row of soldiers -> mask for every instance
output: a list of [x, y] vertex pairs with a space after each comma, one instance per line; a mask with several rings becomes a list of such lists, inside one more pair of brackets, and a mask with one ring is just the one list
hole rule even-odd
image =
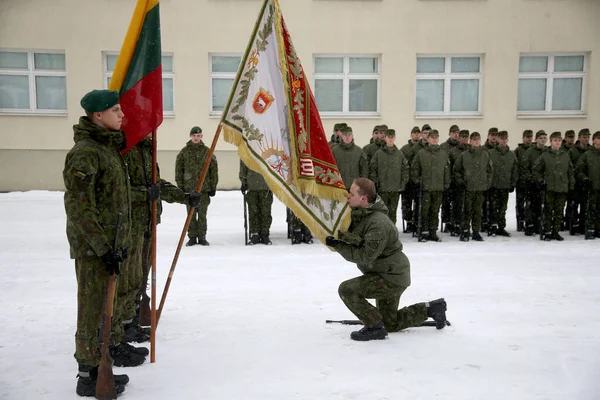
[[[532, 130], [523, 131], [523, 142], [512, 152], [508, 146], [508, 133], [494, 128], [489, 129], [486, 142], [482, 145], [480, 133], [461, 130], [456, 124], [450, 127], [447, 140], [439, 145], [439, 132], [428, 125], [412, 128], [409, 142], [399, 149], [395, 145], [395, 130], [383, 125], [375, 126], [370, 143], [362, 148], [354, 144], [353, 129], [344, 123], [334, 125], [334, 132], [329, 143], [345, 184], [349, 186], [356, 177], [368, 177], [375, 183], [378, 193], [390, 211], [390, 217], [395, 223], [398, 204], [401, 194], [404, 232], [412, 232], [421, 241], [440, 241], [437, 233], [440, 209], [444, 231], [459, 237], [461, 241], [483, 241], [481, 232], [487, 232], [489, 236], [510, 236], [506, 229], [506, 212], [509, 193], [517, 192], [517, 230], [528, 236], [539, 234], [543, 240], [563, 240], [559, 232], [567, 227], [572, 235], [585, 234], [586, 240], [600, 236], [600, 220], [598, 198], [600, 186], [600, 163], [597, 158], [600, 145], [600, 131], [594, 134], [594, 146], [589, 145], [589, 129], [580, 130], [576, 143], [574, 130], [566, 131], [564, 140], [560, 132], [550, 134], [551, 147], [545, 146], [549, 136], [542, 130], [537, 131], [534, 143]], [[565, 224], [565, 207], [567, 203]]]

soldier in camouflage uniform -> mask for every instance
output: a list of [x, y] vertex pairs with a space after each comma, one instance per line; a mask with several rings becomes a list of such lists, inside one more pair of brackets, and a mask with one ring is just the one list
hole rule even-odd
[[580, 158], [576, 167], [577, 181], [587, 185], [589, 188], [589, 196], [586, 202], [587, 215], [586, 218], [586, 227], [585, 240], [591, 240], [600, 237], [600, 131], [596, 131], [593, 136], [593, 147], [585, 152]]
[[[453, 209], [456, 207], [456, 196], [455, 189], [451, 179], [450, 187], [443, 192], [442, 213], [442, 224], [444, 224], [444, 232], [449, 233], [454, 232], [454, 226], [452, 220]], [[460, 130], [457, 125], [452, 125], [449, 130], [449, 137], [440, 147], [450, 156], [451, 151], [459, 145], [458, 139]]]
[[449, 168], [451, 175], [451, 184], [454, 188], [454, 203], [452, 210], [451, 220], [453, 228], [451, 232], [451, 236], [460, 236], [462, 232], [462, 226], [464, 218], [464, 210], [466, 191], [464, 185], [460, 186], [457, 182], [455, 176], [452, 171], [456, 162], [462, 153], [466, 151], [470, 148], [469, 139], [470, 134], [469, 130], [459, 130], [459, 144], [450, 151], [449, 156]]
[[[418, 153], [429, 145], [428, 139], [431, 129], [428, 124], [424, 124], [421, 130], [420, 140], [415, 144], [411, 148], [411, 152], [410, 157], [406, 157], [409, 161], [409, 166], [412, 170], [412, 167], [415, 157]], [[414, 182], [411, 178], [409, 181], [414, 188], [414, 197], [412, 215], [413, 219], [412, 224], [414, 228], [413, 233], [413, 237], [418, 230], [418, 218], [421, 211], [419, 200], [420, 187], [417, 183], [416, 186]]]
[[333, 147], [341, 142], [341, 133], [340, 129], [341, 129], [347, 126], [347, 124], [345, 123], [336, 123], [334, 126], [333, 130], [334, 132], [331, 136], [329, 143], [330, 148], [334, 148]]
[[[491, 197], [489, 191], [485, 191], [484, 196], [484, 202], [482, 208], [482, 232], [488, 232], [490, 228], [491, 222]], [[488, 134], [487, 139], [485, 143], [482, 147], [483, 150], [488, 152], [492, 150], [497, 146], [498, 140], [498, 128], [493, 127], [488, 130]]]
[[518, 233], [524, 231], [525, 227], [525, 208], [528, 196], [528, 189], [524, 172], [525, 164], [525, 153], [531, 145], [533, 138], [533, 132], [530, 130], [524, 130], [522, 136], [523, 142], [519, 144], [514, 151], [518, 166], [519, 176], [516, 191], [516, 209], [517, 229]]
[[404, 155], [395, 145], [395, 129], [387, 129], [385, 140], [386, 146], [377, 151], [371, 160], [370, 167], [370, 175], [371, 179], [379, 189], [379, 194], [387, 207], [389, 211], [389, 217], [396, 225], [397, 215], [397, 209], [400, 195], [405, 189], [406, 183], [409, 179], [409, 168], [408, 163]]
[[419, 186], [422, 193], [422, 204], [420, 208], [421, 236], [417, 239], [420, 241], [441, 241], [436, 233], [439, 222], [439, 214], [442, 201], [442, 192], [450, 186], [450, 180], [449, 161], [447, 153], [439, 147], [439, 135], [438, 131], [434, 129], [429, 134], [428, 140], [429, 145], [417, 153], [410, 168], [410, 173], [413, 183]]
[[562, 136], [560, 132], [554, 132], [550, 135], [551, 147], [537, 158], [533, 168], [533, 177], [539, 186], [545, 186], [544, 208], [543, 219], [543, 234], [542, 238], [547, 241], [554, 240], [563, 241], [563, 237], [559, 233], [562, 226], [566, 197], [569, 190], [574, 188], [575, 183], [573, 167], [568, 154], [565, 150], [561, 148], [562, 142]]
[[[402, 216], [406, 224], [406, 228], [403, 233], [410, 233], [415, 231], [415, 227], [413, 223], [413, 203], [418, 195], [418, 189], [409, 179], [402, 194]], [[404, 155], [410, 168], [413, 157], [412, 147], [418, 143], [421, 136], [420, 127], [416, 126], [412, 128], [409, 141], [401, 149], [401, 151]]]
[[469, 241], [469, 228], [472, 227], [472, 237], [474, 241], [484, 241], [481, 236], [482, 212], [482, 206], [484, 199], [484, 192], [489, 189], [492, 181], [493, 173], [493, 168], [488, 152], [483, 150], [481, 146], [481, 138], [479, 132], [472, 132], [470, 138], [470, 147], [459, 156], [453, 168], [453, 172], [455, 176], [455, 180], [458, 186], [466, 190], [466, 195], [464, 209], [464, 218], [460, 240], [464, 242]]
[[526, 225], [524, 234], [527, 236], [532, 236], [540, 233], [541, 229], [540, 223], [541, 219], [541, 209], [543, 200], [541, 195], [543, 188], [533, 179], [532, 170], [536, 160], [547, 148], [545, 145], [547, 141], [547, 135], [544, 130], [538, 130], [535, 135], [535, 145], [533, 145], [526, 151], [520, 176], [525, 178], [525, 185], [528, 189], [528, 194], [526, 218]]
[[372, 137], [369, 144], [363, 147], [363, 151], [366, 157], [367, 165], [369, 165], [372, 157], [377, 151], [385, 146], [385, 134], [388, 128], [387, 125], [376, 125], [373, 130]]
[[[185, 192], [191, 192], [195, 191], [209, 151], [202, 141], [203, 136], [201, 128], [196, 126], [191, 129], [190, 134], [190, 138], [185, 147], [181, 150], [176, 159], [176, 169], [175, 173], [177, 186]], [[210, 203], [210, 198], [215, 196], [218, 182], [218, 166], [216, 157], [213, 154], [206, 177], [200, 192], [201, 193], [199, 207], [195, 209], [189, 226], [188, 233], [189, 240], [185, 246], [191, 246], [199, 244], [207, 247], [210, 243], [206, 240], [207, 224], [207, 210]]]
[[[338, 291], [343, 302], [364, 324], [363, 329], [351, 333], [351, 339], [361, 341], [385, 339], [388, 332], [394, 332], [419, 325], [429, 317], [435, 319], [437, 329], [445, 328], [447, 303], [442, 298], [426, 303], [419, 303], [397, 310], [401, 295], [411, 284], [409, 260], [403, 252], [397, 228], [387, 216], [387, 208], [377, 196], [373, 182], [360, 177], [353, 182], [348, 195], [348, 203], [352, 209], [350, 231], [340, 232], [338, 240], [332, 236], [326, 237], [326, 244], [334, 249], [346, 260], [356, 264], [363, 275], [346, 281], [340, 284]], [[367, 299], [376, 299], [376, 306], [371, 305]]]
[[273, 201], [273, 193], [269, 188], [265, 180], [261, 174], [250, 169], [240, 159], [240, 165], [239, 178], [241, 182], [241, 191], [245, 198], [248, 205], [248, 211], [250, 235], [249, 244], [253, 245], [261, 243], [267, 245], [272, 244], [269, 237], [272, 220], [271, 209]]
[[[586, 219], [586, 213], [585, 208], [588, 195], [589, 187], [588, 183], [577, 179], [572, 198], [572, 204], [571, 208], [572, 212], [570, 235], [577, 235], [585, 233]], [[574, 146], [569, 150], [569, 154], [572, 164], [576, 166], [581, 156], [591, 148], [589, 144], [590, 131], [586, 128], [579, 130], [578, 139]]]
[[[67, 236], [70, 246], [70, 257], [75, 260], [77, 287], [77, 329], [75, 337], [76, 346], [75, 357], [80, 366], [76, 393], [81, 396], [94, 396], [99, 364], [101, 358], [98, 337], [101, 313], [110, 275], [119, 274], [121, 269], [126, 276], [128, 266], [124, 261], [130, 242], [131, 216], [130, 211], [130, 190], [126, 164], [119, 151], [124, 148], [125, 138], [120, 128], [123, 116], [119, 103], [118, 91], [94, 90], [81, 98], [81, 105], [86, 113], [73, 128], [75, 144], [66, 157], [63, 176], [66, 189], [64, 200], [67, 222]], [[119, 362], [135, 365], [143, 363], [145, 357], [134, 355], [125, 358], [125, 352], [120, 351], [115, 355]], [[120, 394], [128, 380], [127, 375], [115, 375], [115, 390]], [[111, 338], [119, 344], [123, 333], [118, 322]], [[119, 307], [119, 300], [116, 295], [115, 309]], [[117, 224], [121, 214], [121, 224]]]
[[[565, 213], [563, 220], [564, 221], [563, 225], [562, 230], [570, 230], [572, 226], [572, 220], [573, 208], [574, 196], [575, 190], [570, 190], [567, 196], [566, 208]], [[575, 134], [574, 130], [567, 130], [565, 133], [561, 148], [568, 152], [574, 145], [575, 141]], [[573, 164], [573, 165], [575, 169], [575, 164]]]
[[515, 154], [511, 152], [508, 146], [508, 135], [507, 131], [498, 131], [497, 146], [489, 152], [493, 167], [493, 177], [490, 192], [491, 204], [491, 226], [487, 236], [494, 236], [498, 235], [508, 237], [512, 236], [506, 230], [506, 213], [509, 194], [514, 192], [518, 179], [518, 165]]
[[333, 148], [332, 152], [344, 183], [347, 189], [350, 187], [355, 178], [368, 176], [368, 168], [367, 159], [362, 149], [354, 143], [353, 132], [351, 127], [348, 126], [342, 129], [342, 142]]

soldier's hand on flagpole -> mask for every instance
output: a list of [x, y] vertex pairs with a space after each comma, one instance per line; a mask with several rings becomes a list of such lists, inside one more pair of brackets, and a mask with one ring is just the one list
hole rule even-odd
[[216, 194], [216, 190], [212, 190], [208, 192], [208, 194], [210, 197], [214, 197]]
[[200, 193], [196, 192], [190, 192], [188, 195], [188, 205], [193, 208], [198, 208], [200, 201], [201, 196]]
[[147, 187], [147, 197], [148, 201], [158, 201], [160, 198], [160, 191], [161, 187], [160, 184], [156, 183], [151, 185]]

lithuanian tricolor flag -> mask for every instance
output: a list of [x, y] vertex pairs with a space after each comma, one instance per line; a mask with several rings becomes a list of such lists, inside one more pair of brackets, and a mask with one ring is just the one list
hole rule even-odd
[[127, 151], [155, 129], [163, 122], [162, 86], [161, 47], [159, 0], [138, 0], [109, 85], [109, 89], [120, 91], [120, 104], [125, 115], [122, 126], [127, 138], [127, 147], [123, 152]]

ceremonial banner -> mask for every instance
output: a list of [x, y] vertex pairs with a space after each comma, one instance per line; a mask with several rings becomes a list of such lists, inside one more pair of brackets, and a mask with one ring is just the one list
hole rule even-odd
[[326, 236], [335, 235], [338, 229], [347, 230], [350, 218], [350, 211], [346, 201], [347, 192], [329, 146], [312, 93], [284, 22], [278, 0], [265, 0], [239, 68], [221, 122], [225, 140], [237, 146], [240, 158], [248, 167], [260, 173], [276, 196], [302, 220], [315, 236], [324, 242]]

